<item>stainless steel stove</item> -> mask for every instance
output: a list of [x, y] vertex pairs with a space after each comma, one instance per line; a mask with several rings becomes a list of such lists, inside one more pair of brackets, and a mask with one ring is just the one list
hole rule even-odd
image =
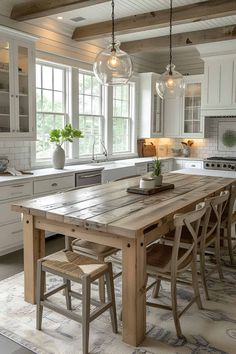
[[208, 158], [203, 161], [204, 163], [204, 168], [207, 169], [221, 170], [236, 171], [236, 158], [232, 157], [212, 157]]

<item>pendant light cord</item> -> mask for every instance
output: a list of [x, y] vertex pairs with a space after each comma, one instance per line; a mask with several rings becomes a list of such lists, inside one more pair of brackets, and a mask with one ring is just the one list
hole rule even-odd
[[115, 26], [114, 11], [114, 0], [112, 0], [111, 4], [112, 6], [112, 51], [116, 51], [115, 46]]
[[172, 0], [170, 0], [170, 26], [169, 43], [169, 63], [170, 67], [169, 70], [169, 74], [172, 75], [172, 66], [171, 68], [172, 64]]

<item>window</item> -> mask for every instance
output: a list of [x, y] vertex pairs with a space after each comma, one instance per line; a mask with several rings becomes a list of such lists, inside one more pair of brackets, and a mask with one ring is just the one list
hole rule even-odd
[[67, 70], [65, 67], [54, 64], [42, 63], [38, 62], [36, 65], [36, 88], [37, 108], [36, 117], [37, 131], [36, 154], [36, 160], [41, 159], [51, 158], [54, 147], [53, 145], [49, 140], [49, 131], [52, 129], [64, 127], [68, 119], [66, 99], [66, 76]]
[[102, 87], [92, 73], [83, 72], [79, 72], [79, 129], [84, 133], [84, 138], [79, 140], [79, 155], [82, 156], [91, 155], [92, 153], [96, 154], [100, 154], [103, 152], [101, 150], [102, 146], [100, 142], [104, 140], [104, 117], [102, 113], [102, 102], [103, 98], [102, 91]]
[[113, 153], [122, 153], [131, 151], [131, 126], [132, 122], [131, 107], [131, 85], [127, 84], [129, 85], [115, 86], [113, 88]]

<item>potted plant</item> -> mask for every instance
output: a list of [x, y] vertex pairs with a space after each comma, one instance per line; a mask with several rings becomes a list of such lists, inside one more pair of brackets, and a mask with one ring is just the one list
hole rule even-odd
[[191, 147], [193, 144], [194, 143], [193, 140], [188, 140], [187, 142], [183, 142], [185, 141], [181, 142], [181, 143], [183, 147], [183, 153], [184, 157], [189, 157], [191, 152]]
[[56, 149], [54, 150], [52, 160], [53, 158], [53, 167], [56, 169], [63, 169], [65, 164], [65, 152], [63, 148], [62, 149], [62, 144], [67, 141], [72, 143], [74, 139], [80, 138], [84, 137], [81, 131], [75, 128], [73, 128], [71, 124], [66, 124], [64, 128], [60, 129], [54, 129], [50, 131], [50, 142], [55, 142], [56, 144]]
[[162, 185], [162, 181], [163, 177], [161, 174], [161, 161], [157, 158], [153, 160], [153, 165], [154, 169], [151, 175], [155, 180], [155, 186], [158, 187], [156, 186], [160, 186]]

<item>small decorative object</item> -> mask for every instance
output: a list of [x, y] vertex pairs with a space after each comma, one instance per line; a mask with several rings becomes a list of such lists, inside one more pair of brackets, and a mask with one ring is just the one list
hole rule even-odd
[[161, 161], [156, 158], [156, 159], [153, 160], [153, 165], [154, 169], [151, 175], [155, 180], [155, 186], [158, 187], [156, 186], [160, 186], [162, 185], [162, 181], [163, 177], [161, 174]]
[[150, 189], [155, 187], [155, 180], [154, 178], [142, 177], [140, 180], [139, 187], [143, 189]]
[[218, 124], [218, 150], [220, 151], [231, 152], [235, 152], [236, 150], [236, 120], [231, 120], [233, 121], [219, 121]]
[[181, 142], [181, 143], [183, 147], [183, 153], [184, 157], [189, 157], [191, 153], [191, 146], [192, 146], [194, 142], [191, 140], [186, 141], [188, 142]]
[[60, 129], [54, 129], [50, 131], [50, 142], [55, 142], [56, 144], [56, 148], [53, 153], [53, 167], [56, 169], [63, 169], [65, 164], [65, 152], [63, 148], [62, 149], [62, 144], [67, 141], [72, 143], [75, 138], [82, 138], [83, 136], [81, 131], [77, 129], [73, 128], [71, 124], [66, 124], [64, 128]]
[[172, 153], [174, 157], [176, 157], [180, 156], [181, 152], [181, 148], [171, 148]]

